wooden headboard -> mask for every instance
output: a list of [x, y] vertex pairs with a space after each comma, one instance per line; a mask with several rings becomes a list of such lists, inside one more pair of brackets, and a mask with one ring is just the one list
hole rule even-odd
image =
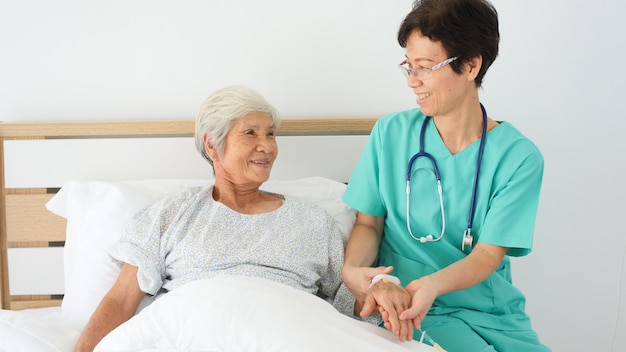
[[[1, 309], [21, 309], [60, 305], [63, 294], [12, 294], [9, 283], [9, 249], [62, 247], [65, 242], [66, 220], [46, 210], [45, 205], [58, 190], [61, 184], [39, 184], [35, 186], [22, 186], [14, 187], [6, 185], [7, 174], [12, 166], [7, 161], [6, 144], [12, 141], [34, 141], [50, 139], [84, 139], [167, 138], [190, 137], [194, 135], [194, 120], [175, 120], [171, 121], [135, 121], [40, 123], [0, 123], [0, 298]], [[368, 135], [377, 118], [373, 117], [322, 117], [320, 118], [284, 118], [277, 136], [333, 136]], [[38, 160], [17, 160], [27, 166], [33, 163], [34, 172], [47, 173], [46, 169], [37, 169]], [[341, 158], [341, 151], [337, 151], [334, 155], [327, 155], [328, 158]]]

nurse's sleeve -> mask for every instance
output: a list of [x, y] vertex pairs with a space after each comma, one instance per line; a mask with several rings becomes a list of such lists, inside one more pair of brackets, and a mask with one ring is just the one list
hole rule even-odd
[[375, 125], [370, 134], [369, 138], [358, 162], [349, 180], [346, 191], [344, 192], [343, 199], [345, 203], [360, 212], [375, 216], [380, 216], [385, 215], [385, 209], [380, 194], [379, 179], [380, 161], [382, 150], [382, 141], [379, 120]]
[[544, 168], [544, 161], [542, 155], [537, 152], [527, 156], [514, 172], [504, 187], [495, 194], [490, 204], [478, 241], [509, 248], [507, 255], [512, 256], [523, 256], [531, 253], [533, 236]]

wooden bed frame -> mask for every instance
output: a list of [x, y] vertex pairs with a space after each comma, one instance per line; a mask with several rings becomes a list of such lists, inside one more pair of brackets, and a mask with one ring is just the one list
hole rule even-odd
[[[171, 137], [194, 136], [194, 120], [173, 120], [171, 121], [145, 121], [34, 123], [0, 123], [0, 299], [0, 309], [22, 309], [61, 305], [62, 295], [10, 295], [8, 248], [19, 248], [62, 247], [65, 242], [66, 220], [46, 210], [45, 205], [59, 189], [57, 188], [5, 188], [5, 141], [12, 140], [71, 139], [159, 137]], [[377, 117], [325, 117], [321, 118], [283, 118], [278, 135], [324, 136], [329, 135], [367, 135], [376, 121]], [[24, 160], [26, 164], [32, 161]]]

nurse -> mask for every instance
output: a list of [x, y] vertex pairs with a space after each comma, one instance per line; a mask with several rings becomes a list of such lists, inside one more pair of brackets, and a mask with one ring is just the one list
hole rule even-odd
[[539, 340], [526, 313], [524, 296], [512, 283], [509, 257], [530, 254], [543, 172], [543, 158], [536, 146], [509, 123], [491, 118], [480, 102], [478, 92], [487, 71], [497, 56], [499, 43], [498, 17], [495, 8], [485, 0], [426, 0], [415, 2], [413, 10], [406, 16], [398, 32], [398, 42], [406, 50], [399, 66], [416, 97], [419, 108], [387, 115], [378, 121], [345, 192], [344, 201], [358, 211], [357, 220], [346, 249], [343, 281], [358, 300], [355, 310], [365, 317], [380, 313], [383, 324], [401, 340], [420, 339], [423, 330], [447, 351], [550, 351]]

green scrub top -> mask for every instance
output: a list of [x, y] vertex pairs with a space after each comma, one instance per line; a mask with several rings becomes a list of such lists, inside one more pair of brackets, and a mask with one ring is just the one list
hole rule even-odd
[[[384, 233], [376, 265], [394, 266], [394, 273], [405, 286], [413, 280], [437, 271], [465, 257], [472, 249], [461, 250], [462, 235], [467, 228], [477, 157], [480, 141], [475, 142], [464, 150], [452, 155], [442, 141], [432, 119], [427, 122], [424, 149], [435, 158], [440, 172], [446, 221], [446, 232], [440, 241], [421, 243], [410, 236], [406, 224], [406, 190], [407, 168], [410, 158], [419, 151], [420, 132], [425, 115], [418, 109], [386, 115], [376, 123], [363, 153], [350, 179], [343, 198], [346, 203], [361, 212], [375, 216], [385, 216]], [[500, 267], [482, 283], [467, 289], [446, 294], [437, 298], [428, 316], [446, 315], [456, 317], [470, 324], [495, 329], [525, 330], [530, 329], [530, 321], [524, 311], [525, 299], [521, 292], [512, 285], [509, 256], [523, 256], [531, 251], [533, 233], [543, 172], [543, 157], [535, 145], [507, 122], [501, 122], [487, 134], [477, 190], [472, 232], [475, 244], [481, 242], [510, 248]], [[415, 161], [411, 171], [410, 218], [412, 232], [417, 238], [431, 234], [436, 238], [441, 234], [442, 225], [438, 192], [432, 165], [427, 158], [421, 157]]]

